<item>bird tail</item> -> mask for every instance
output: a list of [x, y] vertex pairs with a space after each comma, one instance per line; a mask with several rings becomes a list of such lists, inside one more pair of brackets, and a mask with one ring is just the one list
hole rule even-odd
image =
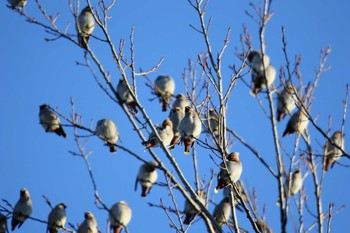
[[282, 120], [284, 118], [285, 114], [283, 114], [283, 113], [278, 111], [277, 116], [277, 120], [278, 122]]
[[169, 149], [172, 149], [170, 150], [174, 149], [176, 144], [177, 144], [177, 139], [178, 141], [179, 136], [174, 135], [172, 139], [170, 144]]
[[162, 106], [162, 111], [165, 112], [167, 111], [167, 106], [168, 104], [165, 98], [162, 98], [162, 104], [161, 102]]
[[59, 136], [63, 136], [61, 137], [67, 138], [67, 135], [64, 131], [61, 125], [60, 126], [60, 127], [55, 130], [55, 133]]
[[120, 233], [122, 228], [121, 226], [116, 226], [115, 228], [114, 226], [113, 233]]
[[185, 218], [183, 222], [183, 223], [187, 225], [191, 223], [190, 222], [194, 219], [194, 215], [190, 214], [186, 214]]

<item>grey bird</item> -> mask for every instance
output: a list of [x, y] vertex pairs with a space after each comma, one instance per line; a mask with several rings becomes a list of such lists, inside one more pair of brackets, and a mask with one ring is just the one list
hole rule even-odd
[[[165, 146], [168, 146], [170, 143], [174, 135], [173, 132], [173, 127], [172, 123], [169, 118], [168, 118], [163, 121], [162, 125], [157, 127], [157, 132], [161, 140]], [[149, 148], [158, 146], [160, 145], [160, 141], [159, 141], [156, 136], [153, 132], [151, 133], [150, 134], [148, 140], [144, 142], [141, 143], [146, 146], [145, 150], [149, 149]]]
[[291, 177], [290, 190], [288, 186], [289, 180], [288, 178], [287, 181], [285, 185], [286, 189], [290, 196], [291, 195], [295, 195], [299, 192], [302, 187], [303, 183], [303, 178], [300, 169], [298, 168], [292, 173]]
[[13, 213], [11, 224], [11, 229], [13, 232], [16, 228], [16, 227], [20, 228], [26, 219], [31, 215], [32, 211], [32, 202], [29, 193], [27, 189], [24, 188], [20, 190], [20, 197], [14, 208]]
[[51, 110], [49, 105], [45, 104], [39, 106], [39, 117], [40, 123], [45, 130], [45, 132], [53, 132], [57, 134], [59, 136], [61, 136], [65, 138], [67, 137], [66, 133], [64, 131], [59, 119], [55, 113]]
[[214, 108], [210, 108], [208, 111], [205, 123], [205, 125], [207, 129], [206, 131], [211, 134], [215, 137], [218, 137], [219, 135], [219, 117]]
[[85, 48], [86, 50], [90, 36], [92, 33], [95, 27], [95, 23], [91, 8], [88, 6], [86, 6], [81, 12], [77, 18], [76, 27], [78, 35], [78, 41], [81, 47]]
[[291, 114], [293, 110], [294, 110], [296, 106], [295, 103], [295, 99], [292, 97], [296, 95], [296, 90], [293, 84], [287, 84], [285, 88], [278, 94], [277, 103], [277, 121], [281, 121], [287, 114]]
[[130, 92], [127, 87], [124, 79], [120, 79], [116, 89], [116, 94], [118, 99], [121, 104], [123, 104], [125, 103], [130, 111], [136, 114], [138, 112], [136, 104]]
[[[324, 147], [324, 169], [323, 167], [324, 172], [328, 171], [329, 168], [334, 166], [335, 162], [341, 157], [343, 153], [342, 152], [340, 149], [333, 145], [328, 141], [327, 141]], [[331, 139], [332, 143], [333, 143], [339, 147], [343, 150], [344, 150], [344, 138], [342, 133], [340, 132], [342, 131], [335, 131], [332, 136]]]
[[185, 108], [186, 106], [190, 106], [190, 105], [187, 99], [184, 95], [180, 93], [181, 94], [176, 95], [175, 100], [173, 103], [172, 107], [173, 109], [177, 107], [178, 107], [184, 112], [185, 112]]
[[159, 75], [156, 79], [154, 85], [155, 83], [155, 93], [159, 98], [162, 107], [162, 111], [165, 112], [167, 109], [167, 107], [170, 103], [175, 90], [175, 83], [173, 79], [169, 76], [163, 75]]
[[179, 138], [180, 138], [180, 134], [178, 130], [178, 127], [181, 121], [185, 115], [185, 112], [179, 107], [174, 107], [176, 108], [172, 108], [169, 115], [169, 119], [171, 120], [173, 127], [172, 126], [173, 134], [174, 134], [170, 144], [170, 149], [174, 149], [175, 145], [176, 145]]
[[111, 120], [109, 119], [102, 119], [98, 121], [96, 125], [95, 134], [100, 137], [100, 138], [106, 142], [106, 147], [107, 145], [110, 149], [111, 154], [112, 153], [116, 152], [116, 150], [115, 145], [119, 138], [119, 132], [118, 132], [116, 124]]
[[[189, 224], [192, 222], [198, 213], [198, 212], [192, 204], [186, 199], [184, 207], [184, 211], [185, 217], [183, 223], [188, 225]], [[198, 190], [197, 193], [198, 199], [204, 206], [205, 204], [205, 194], [203, 190]]]
[[130, 221], [132, 216], [132, 212], [130, 208], [126, 202], [124, 201], [120, 201], [112, 206], [109, 212], [109, 219], [111, 228], [113, 231], [113, 233], [120, 233], [122, 229], [128, 225]]
[[17, 7], [19, 7], [23, 9], [25, 6], [27, 2], [27, 0], [8, 0], [9, 4], [10, 2], [10, 6], [13, 10], [14, 9]]
[[282, 137], [292, 134], [296, 132], [301, 133], [303, 133], [307, 127], [308, 123], [308, 118], [304, 112], [303, 109], [302, 111], [298, 111], [294, 113], [291, 117], [288, 122], [285, 130], [282, 135]]
[[7, 222], [7, 217], [0, 213], [0, 233], [6, 233], [6, 232], [8, 233]]
[[144, 163], [139, 169], [135, 184], [135, 191], [136, 191], [138, 183], [140, 183], [142, 188], [141, 195], [142, 197], [146, 197], [147, 195], [150, 191], [154, 183], [156, 183], [158, 176], [157, 170], [156, 170], [159, 164], [155, 161], [151, 161], [147, 163]]
[[52, 233], [56, 233], [62, 228], [63, 228], [66, 223], [67, 218], [66, 213], [66, 208], [67, 206], [63, 203], [59, 203], [61, 204], [57, 204], [50, 212], [48, 216], [48, 223], [47, 232]]
[[77, 233], [98, 233], [98, 227], [97, 222], [94, 216], [91, 212], [85, 212], [84, 215], [84, 221], [79, 225]]
[[229, 154], [226, 158], [226, 164], [227, 168], [226, 170], [225, 165], [223, 161], [220, 165], [220, 171], [217, 176], [217, 185], [214, 191], [216, 193], [221, 189], [229, 185], [230, 184], [230, 180], [234, 183], [238, 181], [242, 173], [243, 168], [241, 163], [239, 159], [239, 152], [234, 152]]
[[190, 147], [192, 147], [194, 143], [194, 142], [200, 135], [202, 130], [202, 126], [201, 121], [198, 115], [191, 107], [192, 106], [186, 106], [185, 109], [185, 115], [181, 121], [178, 127], [178, 130], [181, 138], [181, 142], [184, 143], [185, 148], [184, 152], [185, 154], [189, 154]]
[[214, 208], [213, 215], [214, 218], [220, 226], [221, 227], [222, 225], [227, 223], [230, 217], [231, 211], [231, 206], [229, 197], [224, 197], [221, 202]]

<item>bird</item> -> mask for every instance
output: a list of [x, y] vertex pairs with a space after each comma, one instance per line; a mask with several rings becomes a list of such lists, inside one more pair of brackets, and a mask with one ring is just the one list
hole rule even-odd
[[129, 110], [136, 114], [138, 112], [136, 104], [130, 92], [127, 87], [124, 79], [120, 79], [116, 89], [116, 94], [118, 99], [121, 104], [126, 104]]
[[175, 90], [175, 83], [173, 79], [169, 76], [163, 75], [159, 75], [156, 79], [154, 84], [155, 86], [155, 94], [159, 97], [162, 108], [162, 110], [164, 113], [167, 109], [167, 107], [170, 103]]
[[[341, 157], [343, 153], [342, 152], [340, 149], [333, 145], [328, 141], [327, 141], [324, 147], [324, 166], [323, 170], [324, 172], [328, 171], [329, 168], [334, 166], [335, 162]], [[343, 150], [344, 150], [344, 140], [343, 135], [341, 131], [335, 131], [332, 136], [331, 138], [331, 142], [339, 147]]]
[[27, 2], [27, 0], [8, 0], [8, 2], [9, 2], [11, 6], [9, 6], [13, 9], [17, 8], [15, 7], [19, 7], [23, 9], [24, 9], [25, 6]]
[[179, 93], [181, 94], [177, 94], [173, 103], [172, 108], [173, 109], [177, 107], [179, 107], [184, 113], [185, 111], [185, 107], [190, 105], [187, 99], [184, 94]]
[[[192, 204], [186, 199], [185, 202], [184, 207], [184, 211], [185, 217], [183, 223], [187, 225], [191, 223], [194, 219], [198, 213], [198, 212]], [[204, 205], [205, 205], [205, 194], [203, 190], [198, 190], [197, 193], [198, 200]]]
[[270, 59], [268, 55], [264, 54], [264, 58], [262, 61], [262, 55], [260, 51], [254, 50], [250, 52], [247, 57], [248, 63], [248, 64], [254, 72], [260, 73], [264, 73], [264, 67], [268, 67], [270, 64]]
[[[164, 120], [161, 126], [156, 127], [158, 135], [165, 146], [168, 146], [170, 143], [174, 135], [173, 132], [173, 126], [171, 120], [168, 118]], [[147, 141], [142, 142], [142, 144], [146, 146], [145, 150], [149, 149], [149, 148], [158, 146], [160, 145], [160, 141], [159, 141], [156, 136], [152, 131], [149, 136]]]
[[7, 223], [7, 217], [4, 215], [0, 213], [0, 233], [4, 233], [8, 232]]
[[62, 228], [63, 228], [65, 224], [67, 219], [66, 214], [66, 208], [67, 206], [63, 203], [59, 203], [61, 204], [57, 204], [50, 212], [48, 216], [48, 223], [47, 232], [52, 233], [57, 233], [61, 227]]
[[86, 6], [81, 12], [77, 18], [76, 27], [78, 35], [78, 41], [80, 46], [86, 49], [90, 36], [92, 33], [95, 27], [95, 23], [91, 8], [88, 6]]
[[296, 106], [295, 104], [295, 100], [292, 96], [296, 95], [296, 91], [295, 86], [291, 84], [287, 84], [285, 88], [278, 94], [277, 103], [277, 121], [281, 121], [287, 114], [291, 114], [293, 110], [294, 110]]
[[308, 118], [306, 114], [305, 115], [304, 110], [299, 110], [292, 115], [288, 122], [284, 132], [283, 131], [282, 137], [292, 134], [296, 132], [301, 133], [303, 133], [306, 128], [307, 128], [308, 122]]
[[183, 142], [185, 147], [184, 153], [189, 155], [189, 150], [192, 145], [193, 148], [194, 141], [200, 136], [202, 129], [201, 121], [198, 115], [191, 107], [192, 106], [186, 106], [185, 109], [185, 115], [181, 121], [178, 127], [178, 129], [180, 136], [181, 142]]
[[[248, 197], [241, 182], [239, 181], [238, 181], [234, 184], [236, 184], [236, 187], [243, 200], [243, 202], [247, 202], [248, 201]], [[239, 199], [238, 195], [232, 187], [233, 196], [235, 201], [235, 207], [239, 210], [243, 212], [243, 209], [239, 206], [242, 206], [241, 200]], [[231, 197], [231, 186], [227, 186], [223, 188], [223, 197]]]
[[20, 191], [20, 197], [16, 204], [14, 208], [13, 213], [11, 224], [11, 230], [14, 231], [16, 227], [20, 228], [26, 219], [31, 215], [32, 211], [32, 203], [28, 190], [24, 188], [23, 187]]
[[80, 224], [78, 228], [77, 233], [98, 233], [98, 226], [96, 220], [94, 216], [91, 212], [85, 212], [84, 215], [84, 221]]
[[290, 190], [289, 187], [289, 179], [287, 179], [287, 182], [285, 184], [286, 189], [290, 196], [291, 195], [295, 195], [299, 192], [302, 187], [303, 183], [303, 178], [300, 169], [298, 168], [292, 173], [291, 177]]
[[274, 81], [276, 76], [276, 72], [275, 68], [271, 65], [270, 65], [266, 67], [265, 72], [257, 72], [253, 70], [252, 73], [252, 88], [250, 93], [254, 96], [256, 96], [262, 89], [266, 88], [271, 87]]
[[174, 148], [177, 143], [177, 141], [180, 137], [180, 135], [178, 129], [179, 124], [183, 118], [185, 114], [185, 112], [179, 107], [174, 107], [176, 108], [172, 108], [169, 115], [169, 119], [171, 120], [173, 127], [172, 126], [173, 134], [174, 134], [172, 139], [170, 143], [170, 149], [174, 149]]
[[149, 193], [151, 189], [153, 184], [157, 181], [158, 175], [157, 170], [156, 170], [159, 164], [155, 161], [151, 161], [149, 162], [144, 164], [140, 166], [137, 176], [135, 184], [135, 191], [136, 191], [138, 183], [139, 182], [140, 182], [142, 189], [141, 193], [141, 197], [146, 197], [148, 193]]
[[120, 201], [112, 206], [109, 212], [109, 219], [111, 228], [113, 231], [113, 233], [120, 233], [122, 229], [123, 228], [127, 226], [130, 221], [132, 216], [132, 212], [130, 208], [126, 202], [124, 201]]
[[231, 152], [226, 158], [226, 164], [227, 168], [226, 170], [225, 165], [223, 161], [220, 165], [220, 171], [217, 176], [217, 183], [218, 183], [214, 191], [216, 193], [221, 189], [229, 185], [231, 181], [234, 183], [238, 181], [242, 173], [242, 165], [239, 159], [239, 152]]
[[207, 117], [206, 121], [205, 121], [208, 133], [214, 134], [213, 135], [214, 137], [218, 137], [219, 135], [219, 117], [214, 108], [210, 108], [208, 111]]
[[96, 125], [95, 134], [105, 141], [106, 143], [105, 145], [109, 147], [110, 148], [110, 152], [112, 153], [116, 152], [116, 150], [115, 145], [119, 138], [119, 132], [118, 132], [116, 124], [111, 120], [109, 119], [102, 119], [98, 121]]
[[45, 132], [53, 132], [57, 134], [59, 136], [63, 136], [61, 137], [67, 138], [67, 135], [63, 129], [63, 128], [58, 117], [57, 116], [50, 108], [50, 106], [46, 104], [42, 104], [39, 108], [39, 117], [40, 123], [45, 130]]
[[213, 213], [213, 216], [215, 220], [216, 220], [220, 227], [222, 227], [223, 224], [227, 223], [230, 217], [231, 212], [231, 208], [230, 199], [229, 197], [224, 197], [219, 204], [215, 206]]

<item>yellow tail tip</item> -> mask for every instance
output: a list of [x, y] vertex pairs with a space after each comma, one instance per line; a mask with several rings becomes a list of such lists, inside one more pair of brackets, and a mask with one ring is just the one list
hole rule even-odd
[[216, 187], [214, 190], [214, 193], [218, 193], [218, 189]]
[[189, 151], [184, 151], [184, 154], [187, 154], [185, 155], [189, 154]]

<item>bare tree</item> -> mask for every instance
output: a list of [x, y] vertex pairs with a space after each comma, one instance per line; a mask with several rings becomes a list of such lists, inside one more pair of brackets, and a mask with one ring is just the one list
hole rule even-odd
[[[119, 131], [117, 126], [125, 122], [112, 122], [113, 116], [105, 116], [104, 120], [96, 119], [97, 125], [84, 121], [90, 117], [78, 114], [79, 105], [73, 96], [70, 101], [71, 113], [64, 113], [57, 108], [47, 105], [50, 114], [39, 119], [47, 132], [56, 132], [57, 124], [67, 132], [72, 132], [68, 140], [74, 140], [76, 149], [70, 149], [68, 155], [81, 158], [88, 172], [97, 211], [104, 211], [109, 218], [106, 228], [109, 233], [108, 224], [112, 223], [112, 228], [123, 228], [128, 232], [128, 221], [117, 215], [110, 208], [115, 203], [106, 203], [99, 189], [90, 158], [93, 154], [90, 141], [98, 137], [100, 145], [106, 144], [116, 158], [122, 153], [134, 160], [137, 167], [143, 165], [136, 180], [143, 185], [142, 196], [152, 195], [152, 189], [164, 189], [164, 196], [156, 203], [148, 203], [149, 208], [154, 207], [164, 212], [164, 218], [175, 232], [190, 232], [194, 224], [203, 224], [207, 232], [273, 232], [268, 222], [279, 222], [279, 232], [308, 232], [315, 229], [319, 232], [330, 232], [332, 221], [345, 206], [328, 203], [324, 206], [322, 191], [328, 167], [338, 163], [346, 163], [350, 157], [344, 146], [345, 127], [348, 96], [348, 86], [344, 87], [343, 110], [343, 116], [339, 122], [340, 128], [324, 128], [317, 123], [318, 116], [311, 111], [318, 83], [322, 81], [322, 74], [329, 69], [327, 60], [331, 52], [330, 47], [322, 49], [313, 80], [307, 83], [303, 80], [300, 65], [302, 56], [297, 56], [291, 61], [284, 26], [281, 35], [282, 51], [285, 59], [283, 67], [275, 67], [266, 48], [266, 30], [274, 15], [270, 0], [252, 4], [246, 11], [247, 18], [255, 23], [255, 28], [248, 29], [244, 27], [234, 54], [228, 55], [235, 58], [235, 63], [225, 59], [231, 42], [231, 28], [227, 28], [221, 45], [214, 44], [211, 40], [212, 19], [207, 13], [210, 7], [209, 0], [187, 0], [187, 7], [191, 9], [196, 20], [190, 26], [200, 37], [205, 50], [195, 55], [197, 59], [189, 59], [180, 81], [164, 75], [162, 81], [155, 82], [164, 59], [160, 58], [151, 68], [138, 67], [136, 38], [137, 30], [132, 26], [128, 40], [114, 41], [108, 22], [113, 19], [110, 11], [119, 6], [116, 0], [104, 1], [69, 1], [66, 9], [74, 18], [63, 27], [59, 12], [54, 16], [46, 10], [45, 3], [38, 0], [29, 4], [36, 4], [40, 12], [40, 20], [25, 10], [25, 6], [10, 1], [9, 9], [31, 24], [43, 28], [47, 34], [46, 41], [54, 43], [59, 39], [78, 47], [83, 52], [82, 61], [77, 62], [78, 68], [88, 69], [90, 76], [108, 103], [127, 119], [128, 132]], [[235, 108], [234, 91], [240, 85], [251, 93], [261, 118], [266, 122], [263, 130], [256, 129], [254, 137], [235, 130], [230, 111]], [[250, 187], [249, 179], [237, 181], [242, 173], [236, 174], [237, 166], [233, 162], [239, 163], [245, 172], [244, 156], [250, 156], [261, 165], [256, 173], [267, 172], [268, 178], [265, 182], [274, 187], [276, 206], [269, 205], [259, 199], [259, 193], [267, 191]], [[153, 100], [159, 99], [164, 108], [158, 107], [159, 114], [169, 106], [169, 121], [167, 116], [159, 123], [150, 117], [154, 115], [143, 98], [145, 92], [154, 94]], [[0, 211], [9, 217], [16, 214], [14, 204], [4, 198]], [[265, 137], [272, 152], [268, 154], [252, 141], [256, 137]], [[187, 165], [193, 167], [193, 177], [184, 173], [177, 156], [185, 156]], [[146, 146], [144, 151], [138, 147], [125, 146], [123, 140], [131, 139], [137, 144]], [[211, 170], [204, 170], [198, 165], [199, 159], [211, 164]], [[68, 219], [69, 227], [62, 227], [67, 232], [76, 232], [78, 228]], [[213, 199], [214, 189], [224, 194], [219, 202]], [[174, 89], [169, 80], [185, 87], [183, 92]], [[272, 216], [267, 213], [271, 208], [278, 208], [279, 216]], [[313, 186], [305, 189], [303, 183], [307, 179], [312, 181]], [[29, 216], [29, 220], [47, 224], [47, 221]], [[280, 124], [282, 120], [288, 122], [282, 135]], [[109, 58], [100, 56], [100, 48], [109, 53]], [[292, 144], [281, 137], [296, 136]], [[253, 38], [248, 31], [256, 30], [259, 38]], [[106, 224], [99, 222], [100, 232]], [[176, 103], [180, 98], [184, 99], [182, 104]], [[339, 133], [339, 137], [332, 136], [335, 131]], [[191, 155], [182, 155], [183, 150]], [[46, 196], [45, 201], [52, 207]], [[139, 210], [132, 209], [133, 214]]]

